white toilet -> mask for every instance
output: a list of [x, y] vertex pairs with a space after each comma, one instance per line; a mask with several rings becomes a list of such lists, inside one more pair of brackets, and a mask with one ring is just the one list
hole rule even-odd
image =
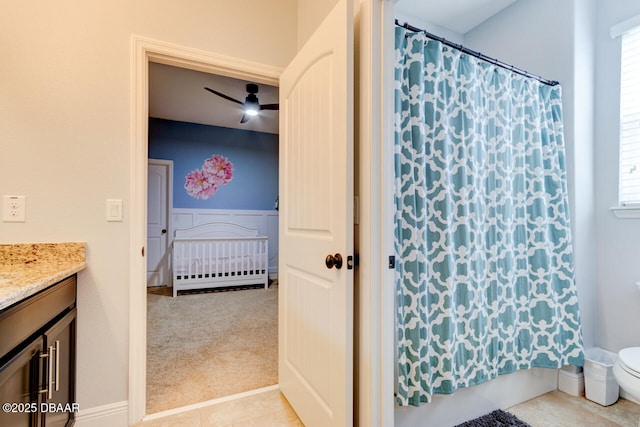
[[[630, 396], [637, 401], [640, 402], [640, 347], [632, 347], [623, 349], [618, 353], [618, 357], [613, 368], [613, 373], [620, 387]], [[640, 427], [640, 420], [638, 426]]]

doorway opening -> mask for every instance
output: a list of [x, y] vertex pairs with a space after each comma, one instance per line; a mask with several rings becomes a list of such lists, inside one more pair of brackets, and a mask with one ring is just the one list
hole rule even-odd
[[[152, 414], [278, 385], [277, 303], [278, 217], [278, 112], [278, 93], [276, 87], [158, 63], [149, 63], [149, 85], [147, 241], [147, 387], [146, 412]], [[270, 108], [253, 117], [247, 116], [239, 99], [244, 99], [246, 87], [252, 91], [247, 98]], [[183, 249], [179, 255], [171, 256], [178, 241]], [[164, 173], [163, 163], [171, 164], [174, 173]], [[245, 231], [255, 239], [236, 234]], [[254, 274], [257, 262], [262, 274]], [[183, 236], [198, 240], [184, 241]]]
[[155, 391], [146, 387], [147, 325], [147, 300], [145, 252], [147, 229], [139, 226], [146, 220], [147, 206], [148, 163], [149, 106], [148, 102], [149, 86], [149, 69], [152, 63], [162, 64], [234, 78], [246, 80], [257, 83], [277, 86], [280, 72], [278, 68], [180, 47], [147, 39], [134, 37], [132, 69], [133, 74], [132, 123], [132, 137], [133, 141], [131, 163], [132, 176], [131, 223], [131, 252], [141, 254], [140, 261], [131, 263], [130, 344], [130, 406], [129, 417], [131, 423], [139, 422], [146, 414], [146, 395]]

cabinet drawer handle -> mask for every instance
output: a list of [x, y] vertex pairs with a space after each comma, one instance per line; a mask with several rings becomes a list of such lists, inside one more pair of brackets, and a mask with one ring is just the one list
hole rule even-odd
[[54, 357], [53, 353], [55, 352], [55, 348], [53, 346], [49, 346], [49, 359], [48, 382], [48, 399], [51, 399], [53, 394], [53, 390], [54, 374], [53, 370], [55, 362], [54, 361]]
[[[50, 354], [48, 353], [41, 353], [40, 355], [40, 359], [48, 359], [46, 367], [49, 369], [51, 367], [50, 360]], [[38, 391], [40, 392], [38, 393], [48, 395], [49, 391], [49, 388], [45, 388]], [[48, 371], [47, 374], [48, 376], [47, 379], [50, 379], [50, 375]], [[44, 363], [41, 365], [43, 370], [45, 366]], [[47, 381], [47, 385], [49, 385], [49, 381]], [[40, 379], [37, 380], [40, 382]]]
[[[41, 359], [47, 358], [47, 388], [39, 391], [42, 394], [46, 394], [48, 399], [52, 399], [54, 391], [59, 391], [60, 349], [60, 340], [55, 340], [55, 346], [48, 346], [48, 353], [39, 355]], [[53, 388], [55, 383], [55, 389]]]
[[56, 339], [55, 346], [55, 391], [59, 391], [59, 387], [60, 355], [60, 341]]

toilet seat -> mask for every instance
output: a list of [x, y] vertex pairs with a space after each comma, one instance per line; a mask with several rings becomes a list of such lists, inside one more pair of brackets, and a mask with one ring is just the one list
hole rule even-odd
[[622, 349], [618, 354], [618, 362], [620, 366], [624, 371], [633, 376], [640, 379], [640, 347], [633, 347], [629, 348]]

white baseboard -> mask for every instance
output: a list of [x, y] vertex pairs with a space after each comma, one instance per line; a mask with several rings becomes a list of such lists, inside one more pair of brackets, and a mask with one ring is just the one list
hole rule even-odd
[[118, 426], [126, 427], [128, 424], [128, 401], [122, 401], [87, 409], [81, 409], [76, 416], [76, 421], [75, 426], [80, 427], [120, 427]]

